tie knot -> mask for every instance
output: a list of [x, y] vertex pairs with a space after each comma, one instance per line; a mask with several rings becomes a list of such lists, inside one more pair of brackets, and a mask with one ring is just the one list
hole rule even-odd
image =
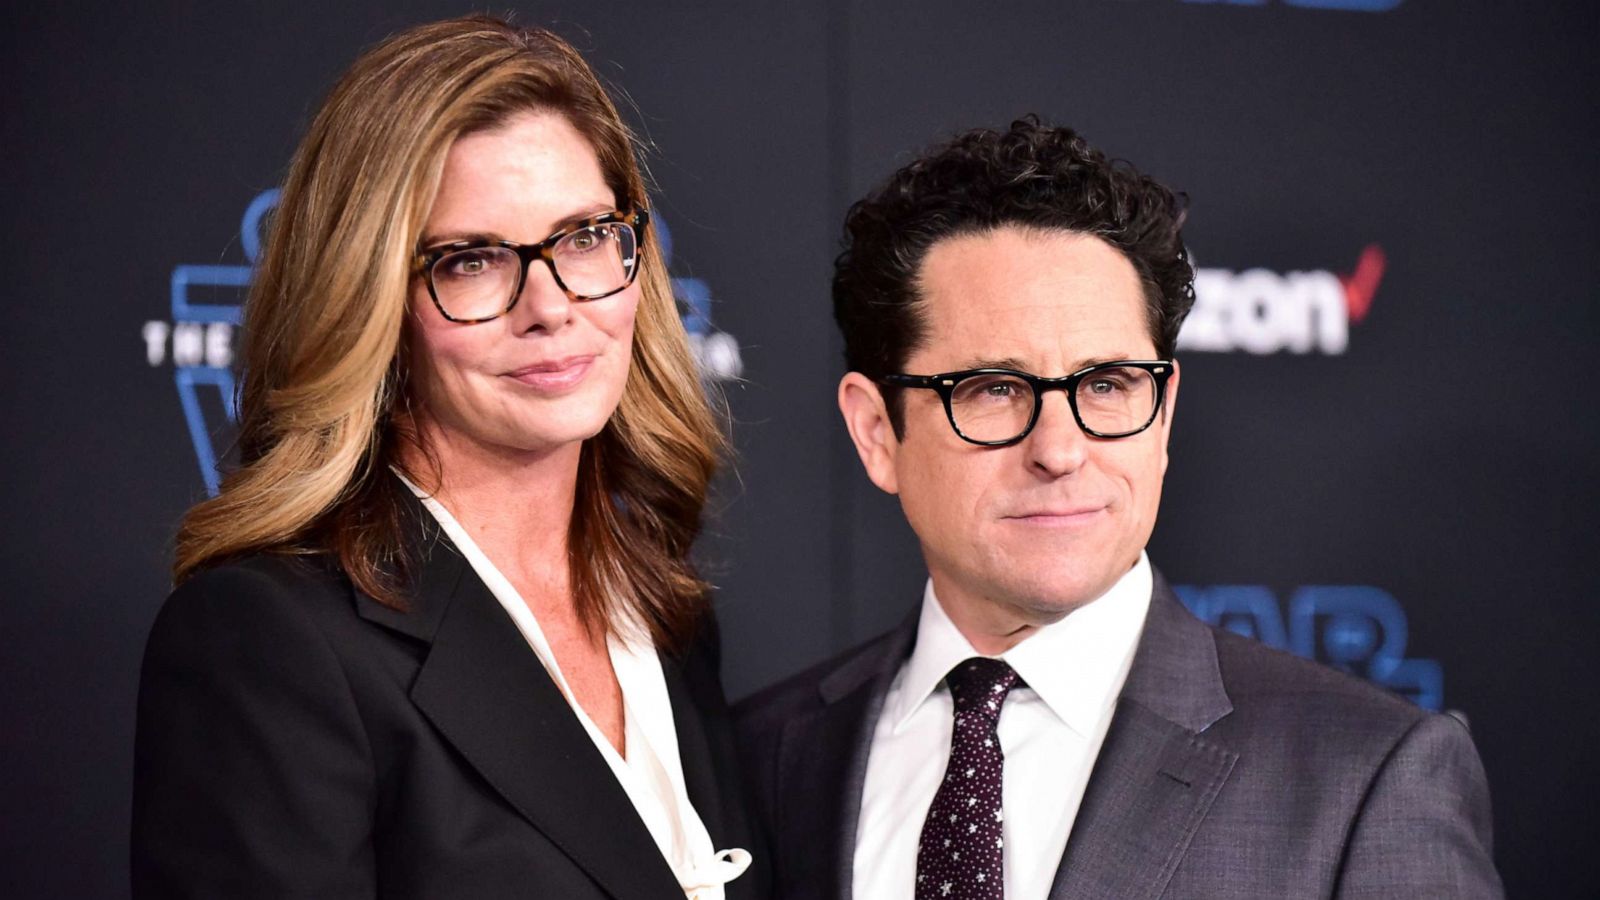
[[983, 657], [972, 657], [956, 665], [946, 676], [946, 682], [951, 691], [956, 711], [963, 713], [969, 712], [993, 719], [998, 719], [1001, 706], [1010, 690], [1020, 682], [1020, 677], [1011, 666], [1002, 660]]

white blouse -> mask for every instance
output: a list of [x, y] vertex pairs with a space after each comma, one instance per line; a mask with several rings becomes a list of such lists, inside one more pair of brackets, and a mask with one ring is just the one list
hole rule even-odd
[[673, 716], [662, 667], [647, 633], [635, 624], [621, 637], [608, 637], [609, 656], [624, 699], [626, 759], [615, 748], [576, 701], [534, 614], [507, 578], [492, 563], [443, 504], [403, 478], [510, 616], [569, 704], [578, 719], [626, 793], [677, 878], [688, 900], [724, 900], [724, 885], [741, 875], [750, 865], [751, 855], [744, 849], [716, 850], [702, 821], [687, 796]]

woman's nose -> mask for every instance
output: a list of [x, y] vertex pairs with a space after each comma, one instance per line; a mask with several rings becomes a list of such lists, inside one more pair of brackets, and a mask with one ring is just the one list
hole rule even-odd
[[526, 272], [516, 306], [511, 313], [516, 319], [520, 331], [543, 330], [553, 332], [559, 330], [572, 321], [574, 303], [557, 281], [550, 266], [542, 260], [535, 260]]

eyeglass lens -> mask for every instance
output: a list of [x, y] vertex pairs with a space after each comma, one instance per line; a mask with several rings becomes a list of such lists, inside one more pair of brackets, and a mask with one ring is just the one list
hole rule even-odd
[[[1034, 391], [1027, 381], [1012, 375], [988, 374], [967, 377], [956, 385], [951, 393], [949, 409], [956, 428], [969, 439], [979, 441], [1006, 441], [1016, 438], [1026, 430], [1035, 408]], [[1105, 436], [1116, 436], [1139, 431], [1148, 424], [1155, 410], [1157, 392], [1155, 378], [1147, 370], [1131, 367], [1110, 367], [1089, 373], [1077, 386], [1074, 397], [1079, 417], [1084, 427]]]
[[[513, 303], [523, 271], [521, 260], [513, 249], [492, 246], [466, 249], [447, 254], [436, 261], [429, 272], [436, 297], [452, 319], [479, 319], [499, 315]], [[630, 283], [638, 260], [635, 231], [624, 223], [605, 223], [582, 228], [563, 237], [551, 250], [557, 276], [567, 291], [581, 299], [595, 298], [616, 292]]]

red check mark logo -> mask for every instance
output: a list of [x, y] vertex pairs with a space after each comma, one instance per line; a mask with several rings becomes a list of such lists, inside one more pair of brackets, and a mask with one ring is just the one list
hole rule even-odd
[[1386, 255], [1378, 244], [1370, 244], [1363, 249], [1352, 273], [1337, 275], [1345, 292], [1347, 309], [1350, 321], [1354, 323], [1360, 323], [1370, 310], [1373, 300], [1386, 268]]

